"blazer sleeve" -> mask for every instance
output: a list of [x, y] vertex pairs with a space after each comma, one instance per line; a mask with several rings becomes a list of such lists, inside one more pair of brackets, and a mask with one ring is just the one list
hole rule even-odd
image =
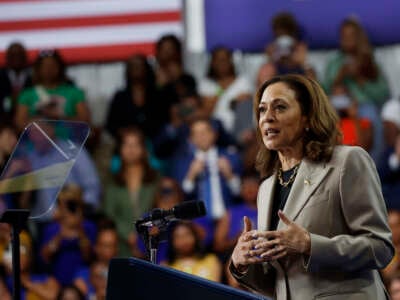
[[348, 229], [346, 234], [337, 235], [331, 238], [311, 233], [311, 253], [305, 266], [308, 271], [315, 272], [330, 269], [338, 269], [349, 272], [384, 268], [391, 260], [394, 254], [394, 249], [391, 238], [391, 232], [387, 222], [387, 213], [375, 164], [367, 153], [359, 147], [351, 147], [345, 156], [340, 170], [339, 191], [343, 218]]
[[249, 268], [246, 273], [239, 273], [234, 266], [231, 261], [229, 264], [229, 270], [233, 277], [242, 285], [247, 288], [251, 290], [262, 294], [269, 297], [273, 297], [275, 289], [276, 274], [276, 270], [268, 263], [264, 264], [255, 264], [249, 265]]

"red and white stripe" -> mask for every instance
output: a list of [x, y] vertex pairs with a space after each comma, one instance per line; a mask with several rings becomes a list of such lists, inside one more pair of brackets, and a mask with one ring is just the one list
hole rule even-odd
[[8, 1], [0, 0], [0, 64], [4, 63], [4, 51], [9, 44], [14, 41], [20, 41], [28, 48], [30, 59], [34, 58], [40, 49], [56, 48], [60, 50], [64, 58], [70, 63], [124, 59], [134, 53], [152, 54], [154, 50], [154, 42], [164, 34], [171, 33], [182, 36], [183, 31], [181, 7], [181, 0], [55, 0], [49, 1], [31, 0], [27, 1], [19, 0]]

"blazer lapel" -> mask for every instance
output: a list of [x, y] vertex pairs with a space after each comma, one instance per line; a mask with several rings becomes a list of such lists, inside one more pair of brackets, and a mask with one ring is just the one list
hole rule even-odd
[[[310, 197], [323, 180], [327, 174], [328, 174], [332, 167], [323, 163], [315, 163], [308, 160], [304, 159], [299, 167], [297, 175], [290, 192], [285, 206], [283, 211], [290, 219], [294, 221], [302, 209], [308, 201]], [[279, 219], [278, 225], [278, 229], [284, 226], [283, 222]]]
[[268, 178], [261, 184], [260, 189], [259, 196], [260, 198], [258, 202], [258, 230], [268, 230], [270, 225], [271, 216], [272, 210], [273, 205], [276, 180], [276, 174], [274, 174]]

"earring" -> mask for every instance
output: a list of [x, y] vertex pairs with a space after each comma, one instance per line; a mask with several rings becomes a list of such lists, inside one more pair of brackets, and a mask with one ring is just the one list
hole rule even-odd
[[308, 132], [309, 131], [309, 127], [306, 127], [305, 130], [306, 131]]

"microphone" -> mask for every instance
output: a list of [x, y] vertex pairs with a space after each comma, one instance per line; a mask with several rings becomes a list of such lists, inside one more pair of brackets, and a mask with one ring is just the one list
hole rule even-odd
[[156, 225], [165, 221], [169, 221], [177, 219], [192, 219], [206, 215], [206, 210], [205, 205], [203, 201], [183, 201], [185, 202], [176, 205], [171, 209], [167, 210], [156, 208], [150, 211], [149, 215], [135, 222], [136, 227], [141, 226], [149, 226]]

